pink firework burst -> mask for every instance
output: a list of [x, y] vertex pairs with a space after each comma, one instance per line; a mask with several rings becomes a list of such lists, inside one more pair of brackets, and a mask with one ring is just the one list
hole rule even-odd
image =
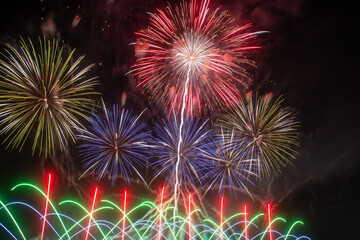
[[[249, 46], [249, 40], [264, 32], [249, 32], [250, 24], [240, 26], [236, 24], [236, 20], [225, 11], [221, 11], [218, 7], [214, 12], [209, 10], [209, 0], [203, 0], [199, 3], [193, 0], [189, 3], [183, 2], [178, 6], [173, 7], [168, 5], [165, 11], [158, 9], [156, 13], [150, 15], [150, 23], [147, 29], [137, 32], [137, 41], [135, 45], [135, 54], [138, 58], [131, 71], [141, 87], [148, 93], [153, 100], [162, 102], [170, 109], [169, 113], [175, 110], [179, 112], [184, 99], [188, 115], [195, 115], [221, 108], [225, 105], [230, 105], [240, 97], [240, 93], [249, 86], [251, 79], [246, 68], [254, 63], [245, 57], [245, 53], [249, 50], [259, 48], [258, 46]], [[186, 87], [187, 89], [186, 98], [183, 99]], [[188, 84], [184, 84], [187, 77], [189, 77]]]

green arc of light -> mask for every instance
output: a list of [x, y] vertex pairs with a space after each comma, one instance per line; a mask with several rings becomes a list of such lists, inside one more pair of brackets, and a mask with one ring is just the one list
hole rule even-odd
[[[12, 188], [11, 191], [13, 191], [19, 187], [30, 187], [35, 189], [39, 192], [46, 198], [48, 202], [55, 212], [66, 234], [67, 232], [67, 231], [63, 221], [62, 220], [56, 208], [53, 204], [52, 202], [41, 189], [34, 185], [29, 183], [20, 183]], [[67, 235], [70, 240], [70, 237], [67, 233]]]

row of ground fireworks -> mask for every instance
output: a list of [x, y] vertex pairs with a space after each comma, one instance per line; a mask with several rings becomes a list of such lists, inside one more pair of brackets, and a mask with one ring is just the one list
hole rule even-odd
[[[24, 227], [27, 223], [25, 219], [20, 220], [23, 214], [27, 216], [26, 219], [33, 219], [31, 225], [35, 225], [39, 229], [37, 237], [41, 239], [45, 238], [58, 239], [137, 239], [141, 240], [150, 239], [204, 239], [209, 240], [244, 239], [285, 239], [310, 239], [296, 234], [303, 224], [300, 220], [289, 224], [284, 218], [273, 216], [270, 204], [267, 204], [265, 213], [250, 215], [250, 210], [247, 205], [239, 206], [243, 209], [227, 218], [224, 213], [226, 200], [221, 196], [219, 207], [219, 217], [215, 219], [208, 217], [199, 218], [200, 210], [196, 208], [192, 195], [188, 196], [184, 211], [185, 215], [179, 214], [173, 217], [172, 213], [174, 206], [164, 204], [167, 195], [165, 186], [161, 189], [161, 194], [156, 202], [144, 201], [137, 205], [129, 204], [129, 198], [126, 190], [122, 198], [114, 201], [100, 198], [99, 188], [95, 188], [92, 194], [92, 198], [87, 207], [80, 202], [71, 199], [62, 201], [57, 204], [52, 200], [53, 174], [48, 174], [46, 193], [37, 186], [29, 183], [21, 183], [12, 188], [13, 191], [31, 192], [33, 197], [41, 195], [40, 205], [24, 201], [17, 201], [6, 203], [0, 202], [0, 228], [4, 229], [8, 235], [15, 239], [26, 239], [34, 237], [29, 230]], [[22, 214], [16, 214], [20, 209]], [[120, 206], [115, 202], [121, 202]]]

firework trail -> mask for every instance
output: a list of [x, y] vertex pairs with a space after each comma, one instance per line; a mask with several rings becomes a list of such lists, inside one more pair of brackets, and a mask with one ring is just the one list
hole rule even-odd
[[[136, 33], [138, 39], [135, 45], [135, 53], [138, 58], [131, 71], [138, 82], [138, 86], [142, 86], [152, 99], [165, 104], [170, 112], [174, 111], [181, 112], [184, 100], [186, 105], [187, 115], [195, 115], [205, 112], [216, 110], [225, 105], [232, 105], [234, 99], [238, 99], [241, 91], [247, 88], [251, 80], [246, 68], [254, 63], [246, 58], [247, 50], [258, 48], [250, 45], [250, 41], [262, 32], [249, 32], [250, 24], [238, 26], [235, 19], [226, 12], [219, 9], [212, 11], [208, 8], [210, 1], [206, 0], [199, 2], [194, 0], [189, 3], [181, 2], [179, 6], [172, 7], [168, 5], [165, 11], [157, 9], [157, 13], [150, 14], [150, 24], [148, 28]], [[191, 74], [188, 73], [191, 67]]]
[[89, 96], [97, 93], [93, 90], [96, 82], [93, 78], [86, 78], [85, 74], [89, 72], [92, 65], [82, 69], [78, 69], [84, 56], [71, 63], [74, 51], [67, 55], [63, 51], [56, 40], [39, 39], [37, 47], [31, 40], [27, 42], [21, 38], [20, 46], [14, 46], [10, 44], [6, 44], [7, 49], [2, 54], [3, 58], [0, 62], [0, 124], [2, 128], [0, 133], [8, 135], [4, 142], [8, 142], [7, 147], [11, 146], [20, 150], [30, 135], [34, 131], [32, 150], [33, 154], [38, 146], [40, 156], [43, 152], [46, 157], [49, 153], [53, 156], [58, 147], [62, 151], [68, 144], [68, 138], [75, 140], [74, 129], [84, 128], [79, 122], [79, 118], [85, 118], [90, 111], [94, 102]]
[[294, 159], [296, 154], [294, 147], [298, 146], [298, 139], [299, 135], [298, 131], [299, 125], [292, 113], [288, 108], [282, 108], [281, 105], [283, 100], [280, 98], [272, 102], [272, 95], [268, 94], [263, 97], [254, 96], [250, 93], [233, 108], [227, 113], [219, 116], [218, 124], [225, 129], [232, 130], [233, 128], [241, 135], [242, 135], [247, 143], [246, 150], [251, 152], [251, 158], [258, 158], [258, 166], [256, 170], [259, 176], [265, 176], [269, 177], [271, 173], [277, 174], [286, 164], [291, 163], [289, 159]]
[[188, 85], [190, 77], [191, 68], [189, 65], [188, 70], [185, 85], [185, 91], [183, 97], [182, 103], [183, 103], [181, 111], [180, 125], [179, 128], [179, 139], [177, 147], [177, 159], [175, 169], [175, 186], [174, 193], [175, 201], [174, 216], [176, 215], [177, 199], [177, 194], [179, 183], [179, 178], [178, 174], [179, 170], [179, 166], [181, 159], [181, 144], [183, 140], [182, 133], [184, 122], [184, 116], [186, 104], [185, 98], [186, 99], [188, 92]]
[[138, 121], [144, 112], [138, 115], [132, 114], [130, 110], [121, 109], [115, 103], [110, 111], [102, 101], [102, 108], [103, 114], [97, 114], [89, 118], [90, 125], [89, 130], [82, 131], [78, 136], [81, 141], [81, 145], [79, 145], [80, 155], [83, 156], [83, 162], [86, 169], [83, 175], [89, 172], [94, 172], [99, 180], [108, 174], [112, 184], [116, 181], [120, 170], [120, 174], [129, 185], [132, 171], [145, 182], [138, 168], [144, 166], [147, 159], [147, 151], [149, 148], [147, 141], [151, 135], [146, 129], [146, 124]]
[[253, 177], [257, 177], [255, 170], [257, 166], [257, 158], [253, 159], [251, 157], [251, 152], [246, 149], [247, 143], [245, 138], [237, 133], [234, 129], [231, 131], [224, 131], [221, 127], [215, 135], [216, 143], [212, 146], [217, 148], [214, 149], [215, 155], [212, 165], [205, 168], [206, 174], [202, 177], [205, 183], [208, 187], [204, 194], [204, 195], [211, 189], [218, 189], [219, 195], [224, 195], [225, 189], [229, 189], [231, 195], [236, 196], [238, 190], [245, 192], [251, 196], [247, 186], [248, 183], [254, 185], [249, 178]]

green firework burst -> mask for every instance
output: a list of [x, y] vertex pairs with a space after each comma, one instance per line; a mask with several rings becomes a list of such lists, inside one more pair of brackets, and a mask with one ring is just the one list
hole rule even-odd
[[230, 130], [234, 128], [243, 136], [246, 142], [246, 146], [245, 150], [251, 152], [252, 158], [256, 158], [258, 162], [257, 170], [259, 176], [264, 176], [269, 177], [271, 173], [277, 174], [280, 170], [294, 159], [297, 154], [295, 149], [298, 145], [299, 131], [298, 133], [299, 124], [290, 109], [281, 107], [283, 99], [279, 98], [273, 101], [271, 93], [263, 97], [253, 96], [249, 94], [238, 103], [227, 113], [219, 116], [218, 124], [224, 128]]
[[94, 102], [89, 96], [98, 93], [94, 90], [94, 86], [98, 82], [93, 78], [89, 78], [85, 76], [91, 69], [92, 65], [80, 69], [80, 64], [84, 57], [83, 55], [73, 62], [74, 50], [67, 53], [58, 41], [38, 38], [38, 44], [34, 44], [30, 39], [26, 41], [21, 38], [19, 45], [6, 44], [0, 60], [0, 117], [1, 133], [6, 135], [5, 141], [8, 147], [21, 149], [26, 141], [30, 138], [33, 140], [32, 153], [39, 149], [39, 154], [53, 154], [58, 149], [63, 150], [68, 143], [68, 139], [75, 140], [74, 129], [83, 128], [79, 120], [89, 114]]

